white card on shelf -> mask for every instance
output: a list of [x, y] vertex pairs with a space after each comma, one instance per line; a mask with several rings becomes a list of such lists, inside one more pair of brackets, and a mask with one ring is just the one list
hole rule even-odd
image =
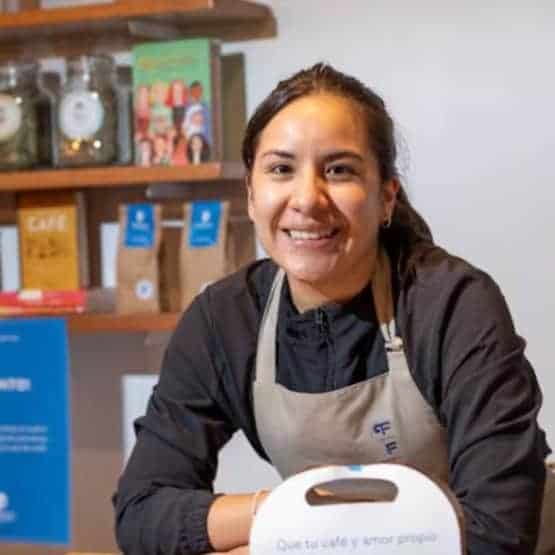
[[119, 229], [119, 224], [116, 222], [103, 222], [100, 227], [101, 268], [101, 283], [103, 288], [113, 288], [117, 286], [116, 267]]
[[20, 276], [19, 243], [17, 226], [13, 225], [0, 226], [0, 291], [14, 291], [19, 290], [21, 285]]
[[128, 459], [135, 443], [135, 437], [133, 424], [136, 419], [145, 414], [148, 402], [154, 386], [158, 380], [158, 375], [154, 374], [125, 374], [122, 378], [122, 415], [123, 445], [124, 463]]

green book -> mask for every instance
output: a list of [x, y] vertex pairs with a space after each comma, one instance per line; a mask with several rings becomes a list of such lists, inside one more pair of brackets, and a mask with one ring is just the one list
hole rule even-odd
[[133, 96], [135, 164], [142, 166], [182, 166], [201, 163], [220, 159], [222, 154], [221, 137], [221, 94], [219, 44], [207, 39], [193, 39], [168, 42], [140, 44], [133, 48]]

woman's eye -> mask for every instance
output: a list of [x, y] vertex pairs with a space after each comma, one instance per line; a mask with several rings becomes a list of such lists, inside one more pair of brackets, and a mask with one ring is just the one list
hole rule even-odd
[[279, 177], [286, 176], [291, 174], [293, 170], [291, 166], [287, 164], [277, 164], [270, 166], [268, 169], [268, 173]]
[[352, 166], [344, 164], [338, 164], [326, 168], [326, 174], [329, 178], [336, 179], [344, 179], [352, 177], [356, 173], [354, 168]]

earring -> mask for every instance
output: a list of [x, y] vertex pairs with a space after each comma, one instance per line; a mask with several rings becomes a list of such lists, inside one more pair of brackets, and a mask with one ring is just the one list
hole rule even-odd
[[384, 220], [381, 225], [382, 229], [389, 229], [391, 225], [392, 219], [392, 217], [390, 213]]

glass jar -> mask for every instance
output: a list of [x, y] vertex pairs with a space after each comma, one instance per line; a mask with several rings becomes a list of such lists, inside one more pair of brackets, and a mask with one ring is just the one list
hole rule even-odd
[[42, 164], [51, 164], [51, 136], [50, 125], [51, 105], [50, 100], [38, 86], [38, 64], [31, 62], [18, 63], [10, 62], [0, 67], [0, 169], [6, 170], [27, 168]]
[[118, 66], [116, 70], [117, 80], [118, 114], [118, 163], [122, 165], [128, 165], [132, 163], [133, 159], [133, 128], [132, 87], [132, 70], [130, 66]]
[[56, 109], [56, 164], [62, 167], [105, 165], [117, 160], [117, 100], [115, 88], [115, 64], [109, 56], [79, 56], [67, 60], [67, 78], [59, 97]]

